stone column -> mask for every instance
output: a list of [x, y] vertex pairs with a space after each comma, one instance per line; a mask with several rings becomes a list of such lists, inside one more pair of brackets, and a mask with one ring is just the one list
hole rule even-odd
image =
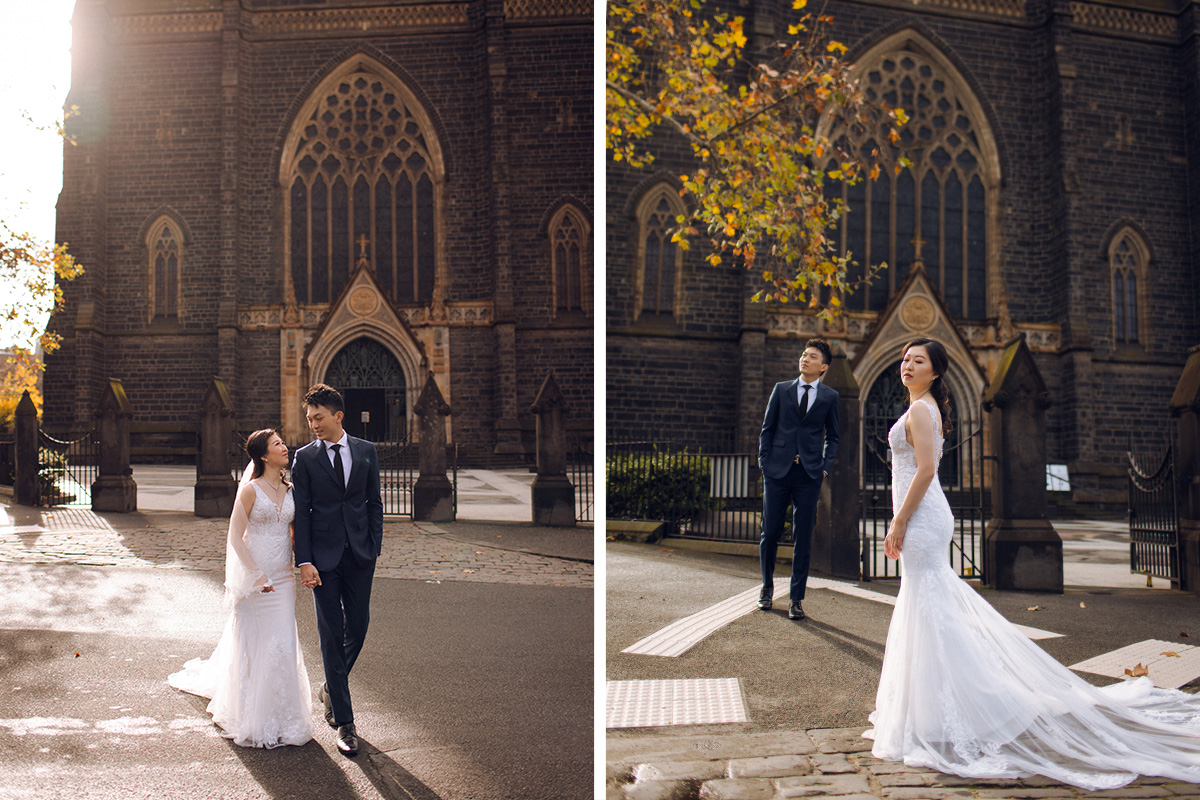
[[531, 498], [533, 523], [540, 525], [575, 527], [575, 489], [566, 474], [567, 437], [564, 416], [567, 405], [551, 370], [547, 375], [530, 410], [536, 417], [536, 439], [537, 475], [532, 485]]
[[811, 568], [815, 572], [841, 578], [859, 579], [861, 570], [860, 518], [861, 514], [861, 478], [860, 474], [861, 430], [860, 388], [840, 344], [835, 342], [832, 346], [833, 360], [822, 381], [839, 393], [839, 447], [832, 470], [821, 489], [812, 541]]
[[238, 489], [238, 483], [233, 479], [230, 452], [235, 426], [233, 405], [225, 385], [221, 378], [213, 377], [202, 401], [199, 416], [197, 476], [194, 492], [194, 514], [201, 517], [227, 517], [231, 514]]
[[133, 411], [121, 381], [114, 378], [109, 378], [98, 408], [94, 413], [100, 448], [100, 457], [98, 475], [91, 487], [92, 511], [132, 512], [137, 510], [137, 486], [131, 475], [130, 458], [130, 423]]
[[1200, 593], [1200, 344], [1189, 349], [1186, 363], [1170, 402], [1170, 413], [1177, 421], [1174, 448], [1174, 465], [1181, 551], [1179, 588], [1195, 593]]
[[454, 488], [447, 476], [446, 438], [446, 419], [451, 411], [437, 386], [433, 373], [429, 370], [426, 382], [414, 408], [418, 427], [419, 476], [413, 488], [412, 507], [414, 521], [453, 521], [455, 517], [453, 498]]
[[999, 368], [983, 397], [983, 409], [990, 414], [990, 444], [997, 461], [993, 469], [992, 499], [993, 515], [985, 528], [985, 583], [993, 588], [1061, 593], [1063, 589], [1062, 540], [1046, 518], [1046, 412], [1052, 401], [1022, 333], [1007, 343]]
[[34, 506], [38, 504], [38, 483], [37, 478], [39, 466], [38, 454], [39, 450], [39, 424], [36, 407], [27, 389], [23, 394], [15, 410], [15, 454], [14, 477], [14, 499], [17, 504]]

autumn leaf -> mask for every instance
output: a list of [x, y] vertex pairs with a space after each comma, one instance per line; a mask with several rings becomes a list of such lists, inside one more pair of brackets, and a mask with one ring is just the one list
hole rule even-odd
[[475, 569], [464, 568], [462, 571], [464, 573], [468, 573], [468, 574], [477, 572], [477, 570]]
[[1139, 662], [1136, 666], [1131, 669], [1127, 667], [1124, 671], [1125, 674], [1131, 677], [1140, 677], [1149, 675], [1146, 667]]
[[1080, 602], [1080, 608], [1086, 608], [1086, 604], [1084, 602]]
[[1179, 635], [1182, 637], [1188, 637], [1188, 633], [1186, 632], [1181, 631]]
[[1182, 658], [1178, 653], [1171, 651], [1165, 651], [1161, 653], [1161, 655], [1169, 657]]
[[1037, 611], [1042, 609], [1042, 607], [1038, 605], [1036, 605], [1031, 607], [1027, 607], [1027, 611]]

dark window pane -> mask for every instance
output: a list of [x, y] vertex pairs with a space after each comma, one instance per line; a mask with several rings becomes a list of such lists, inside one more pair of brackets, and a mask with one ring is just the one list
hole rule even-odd
[[312, 276], [311, 301], [315, 303], [325, 303], [330, 301], [328, 284], [329, 276], [329, 257], [328, 206], [327, 187], [323, 177], [318, 175], [310, 191], [312, 211]]
[[897, 229], [896, 234], [896, 265], [895, 282], [897, 290], [907, 276], [914, 257], [914, 248], [912, 241], [916, 234], [915, 227], [915, 189], [913, 176], [910, 170], [906, 169], [897, 177], [896, 220]]
[[582, 263], [580, 242], [571, 242], [567, 254], [567, 272], [570, 290], [568, 298], [569, 308], [576, 310], [582, 310]]
[[338, 297], [348, 278], [352, 255], [352, 246], [350, 232], [350, 212], [347, 184], [340, 175], [333, 181], [331, 218], [332, 222], [332, 289], [331, 298]]
[[371, 229], [371, 213], [370, 209], [371, 193], [370, 188], [365, 178], [361, 176], [355, 180], [353, 195], [353, 217], [354, 223], [351, 237], [352, 265], [357, 265], [358, 260], [361, 256], [362, 250], [360, 243], [365, 235], [368, 245], [366, 251], [367, 259], [378, 275], [379, 248]]
[[376, 184], [375, 193], [375, 228], [377, 241], [374, 248], [376, 276], [384, 293], [394, 298], [394, 241], [392, 227], [392, 187], [386, 177], [381, 177]]
[[417, 184], [417, 234], [418, 242], [417, 261], [418, 283], [418, 299], [424, 303], [432, 299], [435, 274], [435, 242], [433, 188], [429, 175], [422, 175]]
[[176, 253], [168, 253], [166, 261], [166, 288], [167, 292], [166, 296], [165, 313], [169, 316], [176, 316], [178, 309], [177, 305], [178, 301], [178, 263]]
[[986, 215], [985, 192], [980, 179], [977, 175], [971, 181], [968, 188], [968, 206], [967, 217], [968, 235], [967, 258], [968, 301], [967, 317], [973, 319], [984, 319], [986, 315]]
[[[890, 244], [890, 175], [882, 172], [878, 179], [869, 185], [870, 203], [870, 264], [875, 266], [888, 260]], [[885, 307], [890, 294], [888, 269], [878, 273], [873, 280], [870, 291], [870, 310], [881, 310]]]
[[1136, 276], [1129, 272], [1126, 276], [1126, 309], [1127, 331], [1127, 342], [1138, 342], [1138, 332], [1137, 293]]
[[945, 224], [944, 233], [946, 253], [944, 262], [945, 268], [945, 293], [943, 299], [950, 314], [956, 317], [963, 316], [962, 297], [963, 262], [962, 215], [962, 187], [956, 172], [951, 172], [947, 178], [945, 188]]
[[155, 256], [155, 316], [162, 316], [166, 314], [166, 296], [167, 292], [166, 283], [166, 255], [160, 252]]
[[659, 270], [659, 265], [661, 258], [661, 241], [659, 231], [651, 229], [647, 233], [645, 243], [645, 258], [643, 272], [643, 295], [642, 312], [657, 313]]
[[924, 241], [921, 255], [931, 282], [935, 289], [939, 286], [940, 274], [939, 226], [940, 220], [940, 210], [939, 205], [940, 191], [937, 179], [933, 173], [929, 172], [924, 177], [921, 187], [921, 235]]
[[302, 181], [298, 178], [292, 183], [291, 194], [290, 247], [292, 279], [296, 301], [302, 303], [309, 303], [307, 208], [307, 191]]
[[[850, 266], [847, 273], [848, 279], [852, 281], [862, 280], [864, 273], [864, 267], [868, 260], [865, 247], [867, 214], [866, 199], [866, 182], [860, 182], [847, 188], [847, 214], [843, 221], [846, 231], [846, 249], [859, 266]], [[854, 289], [855, 294], [850, 297], [848, 307], [855, 310], [866, 310], [870, 290], [865, 285]]]
[[1124, 275], [1116, 270], [1113, 274], [1113, 292], [1114, 326], [1116, 341], [1121, 342], [1126, 341], [1126, 334], [1124, 314], [1125, 303], [1124, 296]]
[[416, 297], [414, 286], [414, 231], [413, 208], [413, 188], [407, 175], [402, 173], [396, 184], [395, 195], [396, 210], [395, 214], [396, 224], [397, 277], [395, 289], [395, 300], [401, 303], [412, 303]]

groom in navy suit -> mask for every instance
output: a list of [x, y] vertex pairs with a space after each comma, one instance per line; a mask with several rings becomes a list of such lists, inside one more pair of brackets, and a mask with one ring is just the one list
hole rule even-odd
[[837, 391], [820, 382], [832, 359], [831, 349], [823, 339], [815, 338], [807, 342], [799, 361], [800, 378], [776, 384], [769, 399], [760, 435], [759, 465], [763, 474], [763, 509], [760, 545], [760, 561], [763, 583], [758, 604], [759, 609], [769, 610], [772, 606], [774, 568], [778, 544], [784, 528], [784, 516], [789, 503], [793, 506], [792, 535], [794, 545], [788, 618], [802, 620], [805, 616], [802, 606], [810, 563], [812, 531], [821, 484], [832, 468], [839, 441], [839, 396]]
[[362, 648], [369, 621], [369, 603], [376, 558], [381, 553], [383, 509], [381, 501], [379, 463], [373, 443], [347, 435], [343, 428], [344, 404], [341, 394], [328, 385], [318, 384], [311, 387], [304, 399], [307, 422], [318, 439], [296, 451], [292, 467], [295, 505], [294, 539], [295, 557], [302, 583], [313, 590], [325, 679], [319, 691], [328, 725], [337, 728], [338, 750], [349, 757], [357, 754], [358, 744], [348, 682], [349, 674]]

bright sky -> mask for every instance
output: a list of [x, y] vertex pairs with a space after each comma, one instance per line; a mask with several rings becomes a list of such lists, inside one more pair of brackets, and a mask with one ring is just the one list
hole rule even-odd
[[[0, 30], [5, 31], [4, 47], [0, 48], [0, 141], [3, 145], [3, 156], [0, 160], [0, 217], [13, 231], [26, 231], [49, 243], [54, 238], [56, 201], [62, 185], [63, 142], [55, 132], [70, 86], [70, 19], [76, 0], [0, 0]], [[11, 333], [0, 330], [0, 346], [11, 344]], [[0, 283], [0, 297], [7, 296], [14, 288]]]

